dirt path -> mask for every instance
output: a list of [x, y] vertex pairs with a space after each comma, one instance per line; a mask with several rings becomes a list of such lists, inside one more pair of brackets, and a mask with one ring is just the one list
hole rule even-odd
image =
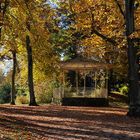
[[48, 106], [28, 107], [1, 105], [0, 108], [0, 139], [3, 140], [60, 140], [64, 140], [62, 139], [69, 140], [140, 140], [140, 119], [136, 119], [127, 117], [126, 114], [127, 110], [118, 108], [108, 108], [86, 107], [70, 107], [54, 106], [50, 105]]

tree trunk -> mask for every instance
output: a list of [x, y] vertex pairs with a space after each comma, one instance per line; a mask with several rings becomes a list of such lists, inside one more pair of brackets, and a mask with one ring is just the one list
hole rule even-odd
[[140, 92], [139, 77], [138, 73], [139, 69], [139, 64], [137, 62], [137, 49], [134, 45], [134, 44], [133, 40], [129, 37], [134, 31], [134, 0], [125, 0], [125, 4], [126, 12], [125, 10], [126, 16], [126, 31], [128, 46], [128, 58], [129, 68], [128, 72], [129, 82], [129, 108], [128, 115], [131, 116], [140, 116]]
[[13, 61], [13, 65], [12, 78], [12, 85], [11, 98], [11, 105], [15, 105], [15, 97], [16, 93], [15, 86], [15, 82], [16, 68], [16, 52], [14, 51], [12, 51]]
[[35, 98], [34, 90], [33, 75], [33, 67], [32, 52], [32, 47], [30, 45], [30, 38], [28, 34], [26, 37], [26, 47], [27, 51], [28, 63], [28, 84], [30, 97], [30, 101], [29, 105], [32, 106], [36, 106], [37, 104]]
[[9, 1], [7, 0], [3, 0], [5, 1], [0, 0], [0, 41], [1, 39], [1, 35], [3, 23], [4, 18], [6, 11], [7, 8], [9, 4]]
[[0, 41], [1, 39], [1, 35], [3, 23], [3, 12], [2, 5], [2, 1], [0, 1]]

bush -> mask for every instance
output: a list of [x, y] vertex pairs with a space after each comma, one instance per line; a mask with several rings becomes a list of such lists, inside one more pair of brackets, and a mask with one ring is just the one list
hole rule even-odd
[[119, 87], [119, 91], [123, 94], [127, 94], [128, 92], [128, 86], [123, 84], [122, 84], [120, 88]]
[[18, 86], [17, 90], [16, 99], [16, 104], [29, 104], [29, 96], [28, 89], [24, 89], [24, 88]]
[[53, 88], [52, 83], [48, 83], [50, 84], [40, 85], [36, 86], [35, 89], [35, 94], [37, 102], [38, 103], [46, 103], [44, 104], [51, 103], [52, 102]]
[[9, 103], [10, 103], [10, 98], [11, 88], [10, 84], [3, 84], [5, 85], [1, 85], [0, 92], [0, 104]]
[[51, 103], [52, 101], [52, 92], [40, 92], [42, 93], [38, 93], [36, 97], [38, 103]]
[[21, 96], [17, 96], [16, 99], [16, 104], [29, 104], [29, 101], [27, 96], [19, 95]]

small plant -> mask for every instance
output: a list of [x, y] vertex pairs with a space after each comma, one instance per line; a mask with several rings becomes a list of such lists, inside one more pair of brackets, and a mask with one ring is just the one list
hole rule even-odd
[[52, 83], [52, 87], [55, 88], [59, 88], [61, 86], [60, 82], [56, 80], [57, 81], [53, 81]]

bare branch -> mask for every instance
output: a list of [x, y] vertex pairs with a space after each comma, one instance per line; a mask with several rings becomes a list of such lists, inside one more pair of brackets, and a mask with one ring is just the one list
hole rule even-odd
[[125, 15], [119, 2], [117, 1], [119, 0], [114, 0], [118, 7], [121, 13], [125, 20]]
[[107, 37], [107, 36], [102, 34], [97, 30], [96, 29], [94, 26], [94, 15], [90, 10], [91, 16], [91, 35], [94, 34], [95, 34], [103, 39], [108, 42], [109, 42], [114, 45], [117, 45], [116, 41], [111, 38]]
[[113, 45], [117, 45], [117, 42], [111, 38], [108, 37], [102, 34], [95, 29], [92, 29], [92, 32], [90, 33], [95, 34], [103, 39], [108, 42], [112, 44]]

